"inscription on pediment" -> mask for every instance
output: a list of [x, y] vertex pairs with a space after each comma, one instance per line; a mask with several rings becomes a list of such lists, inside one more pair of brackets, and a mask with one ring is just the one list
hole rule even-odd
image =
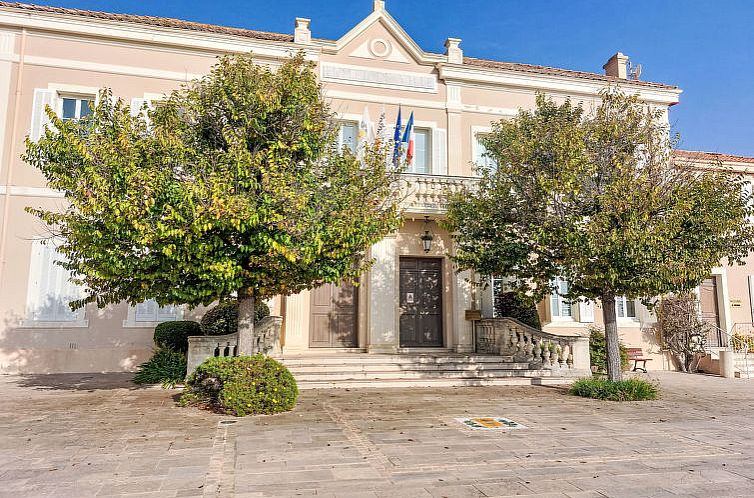
[[437, 82], [435, 76], [426, 74], [400, 71], [388, 71], [330, 63], [321, 63], [321, 77], [323, 81], [328, 81], [348, 84], [399, 89], [407, 89], [415, 91], [433, 93], [437, 93]]

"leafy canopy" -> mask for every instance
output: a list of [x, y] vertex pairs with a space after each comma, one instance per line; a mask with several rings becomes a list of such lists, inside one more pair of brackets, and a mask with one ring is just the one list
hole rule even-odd
[[568, 297], [599, 298], [612, 295], [642, 298], [695, 288], [721, 260], [741, 264], [754, 245], [754, 228], [748, 220], [753, 213], [751, 195], [743, 193], [743, 179], [716, 169], [696, 169], [672, 162], [672, 142], [661, 112], [613, 89], [602, 92], [600, 105], [590, 114], [567, 100], [559, 105], [539, 94], [534, 111], [522, 111], [512, 120], [495, 123], [492, 134], [482, 139], [499, 167], [483, 171], [478, 187], [451, 197], [447, 225], [456, 233], [458, 266], [487, 275], [502, 275], [514, 278], [512, 285], [520, 293], [539, 300], [555, 290], [550, 280], [559, 275], [571, 283]]
[[370, 263], [363, 257], [367, 248], [398, 226], [398, 210], [393, 190], [394, 174], [385, 158], [387, 144], [369, 145], [360, 157], [337, 148], [333, 115], [324, 100], [312, 66], [300, 54], [284, 62], [277, 70], [254, 64], [249, 55], [223, 56], [208, 76], [188, 84], [133, 117], [128, 106], [104, 89], [91, 115], [79, 121], [62, 121], [47, 110], [53, 125], [37, 143], [27, 141], [25, 160], [43, 172], [51, 188], [62, 190], [69, 204], [63, 212], [31, 209], [62, 238], [63, 264], [86, 289], [88, 295], [74, 307], [93, 300], [100, 306], [124, 300], [135, 303], [154, 297], [159, 303], [207, 304], [241, 290], [262, 299], [278, 294], [291, 294], [323, 283], [356, 278]]

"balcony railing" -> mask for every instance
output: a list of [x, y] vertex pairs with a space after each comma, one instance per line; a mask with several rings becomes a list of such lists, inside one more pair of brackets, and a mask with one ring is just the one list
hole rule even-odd
[[449, 192], [456, 193], [464, 188], [475, 185], [479, 181], [475, 178], [439, 175], [409, 174], [401, 174], [403, 197], [403, 207], [405, 211], [412, 213], [441, 214], [446, 212]]

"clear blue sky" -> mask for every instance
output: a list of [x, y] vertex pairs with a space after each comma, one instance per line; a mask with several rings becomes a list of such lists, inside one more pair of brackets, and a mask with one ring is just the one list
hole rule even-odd
[[[450, 36], [462, 38], [465, 55], [597, 72], [601, 72], [603, 63], [616, 51], [621, 51], [643, 66], [642, 79], [677, 85], [682, 88], [681, 103], [671, 110], [671, 122], [681, 137], [680, 148], [754, 156], [754, 0], [387, 0], [387, 9], [425, 51], [444, 52], [443, 41]], [[223, 0], [205, 1], [164, 0], [158, 1], [119, 0], [35, 0], [42, 4], [115, 12], [161, 16], [268, 31], [292, 33], [295, 16], [312, 18], [313, 37], [336, 39], [371, 12], [371, 0]]]

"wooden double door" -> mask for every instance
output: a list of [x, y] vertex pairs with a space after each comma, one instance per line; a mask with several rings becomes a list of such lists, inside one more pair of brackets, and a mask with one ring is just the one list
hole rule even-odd
[[442, 259], [401, 257], [400, 262], [400, 281], [399, 285], [400, 295], [399, 301], [400, 309], [400, 347], [443, 347], [442, 294]]
[[338, 285], [334, 284], [326, 284], [311, 291], [311, 309], [309, 343], [311, 348], [357, 347], [358, 343], [357, 332], [357, 308], [358, 294], [357, 290], [353, 285], [347, 284]]

